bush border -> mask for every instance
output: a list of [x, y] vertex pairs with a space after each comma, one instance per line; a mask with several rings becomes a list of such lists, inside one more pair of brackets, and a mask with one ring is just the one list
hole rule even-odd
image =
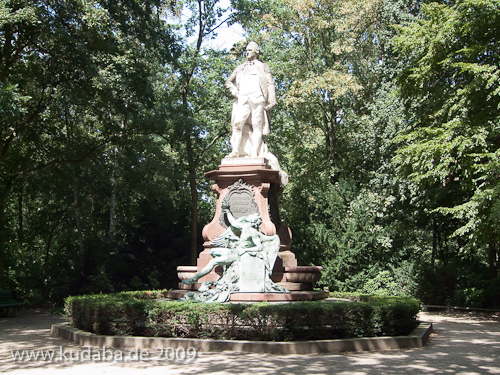
[[65, 302], [67, 315], [75, 328], [100, 335], [161, 337], [266, 341], [276, 341], [280, 342], [387, 336], [403, 336], [408, 334], [418, 325], [417, 316], [420, 309], [420, 303], [412, 298], [368, 296], [357, 295], [354, 302], [308, 301], [280, 304], [272, 303], [243, 303], [205, 304], [186, 302], [158, 300], [162, 295], [161, 291], [141, 291], [111, 294], [87, 295], [67, 298]]

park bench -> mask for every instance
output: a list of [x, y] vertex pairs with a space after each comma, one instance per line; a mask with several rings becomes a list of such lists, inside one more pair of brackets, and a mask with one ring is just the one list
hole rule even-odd
[[0, 290], [0, 312], [4, 312], [5, 309], [6, 311], [6, 315], [8, 315], [10, 307], [14, 309], [13, 310], [16, 315], [20, 308], [20, 307], [24, 305], [24, 302], [18, 302], [12, 299], [12, 295], [10, 291], [8, 290]]

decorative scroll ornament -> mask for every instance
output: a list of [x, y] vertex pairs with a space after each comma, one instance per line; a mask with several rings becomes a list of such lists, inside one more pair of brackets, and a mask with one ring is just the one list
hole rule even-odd
[[[254, 213], [259, 213], [258, 206], [254, 198], [255, 194], [253, 191], [253, 186], [249, 185], [241, 179], [228, 187], [229, 191], [222, 201], [222, 206], [228, 206], [231, 213], [235, 219], [250, 215]], [[226, 219], [224, 213], [220, 213], [219, 222], [222, 227], [227, 228], [229, 224]]]

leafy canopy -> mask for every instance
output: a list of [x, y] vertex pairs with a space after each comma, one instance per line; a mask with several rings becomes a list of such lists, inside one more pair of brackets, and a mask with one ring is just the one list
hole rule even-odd
[[443, 189], [452, 189], [456, 192], [455, 199], [437, 202], [434, 207], [440, 212], [463, 220], [463, 225], [454, 233], [458, 235], [468, 234], [484, 244], [489, 242], [491, 236], [498, 237], [491, 229], [498, 225], [500, 206], [497, 198], [500, 192], [499, 170], [500, 144], [500, 70], [499, 65], [500, 47], [498, 42], [500, 35], [500, 2], [492, 0], [460, 0], [451, 5], [432, 2], [422, 6], [420, 18], [409, 24], [398, 28], [398, 35], [395, 40], [395, 49], [405, 67], [399, 78], [400, 95], [406, 100], [407, 118], [406, 127], [395, 140], [400, 148], [393, 160], [401, 173], [411, 178], [421, 190], [434, 186]]

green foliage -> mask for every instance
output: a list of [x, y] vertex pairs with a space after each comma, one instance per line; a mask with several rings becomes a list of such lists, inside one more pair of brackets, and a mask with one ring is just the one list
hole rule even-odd
[[[122, 290], [167, 287], [173, 287], [177, 282], [176, 267], [187, 262], [185, 249], [189, 246], [189, 198], [184, 194], [176, 192], [170, 177], [159, 170], [148, 170], [146, 165], [131, 167], [123, 161], [125, 171], [118, 183], [118, 187], [116, 228], [113, 244], [108, 239], [109, 196], [102, 194], [111, 192], [106, 169], [88, 162], [81, 166], [82, 176], [78, 179], [80, 214], [85, 222], [83, 226], [84, 235], [83, 242], [87, 251], [84, 259], [86, 278], [79, 274], [80, 253], [78, 238], [75, 234], [75, 224], [71, 201], [72, 191], [71, 180], [64, 182], [64, 173], [31, 174], [25, 181], [25, 189], [13, 203], [23, 203], [22, 228], [16, 216], [9, 217], [14, 224], [14, 232], [22, 242], [22, 251], [12, 253], [8, 258], [10, 266], [9, 280], [11, 287], [19, 290], [22, 297], [34, 304], [43, 303], [60, 303], [68, 294], [88, 292], [110, 292]], [[49, 175], [53, 177], [52, 184], [43, 185]], [[44, 191], [53, 191], [54, 195], [46, 195]], [[13, 213], [17, 213], [17, 206], [13, 206]], [[154, 161], [148, 157], [148, 164]]]
[[[276, 81], [278, 104], [272, 112], [272, 134], [265, 140], [291, 178], [280, 200], [281, 217], [293, 232], [293, 248], [300, 264], [316, 264], [325, 267], [320, 285], [336, 291], [359, 291], [382, 295], [417, 295], [426, 303], [490, 306], [499, 299], [499, 174], [500, 72], [498, 68], [499, 4], [492, 0], [428, 1], [396, 0], [350, 1], [311, 0], [233, 0], [234, 13], [225, 13], [220, 1], [120, 1], [95, 3], [86, 1], [17, 1], [0, 1], [0, 283], [31, 303], [60, 302], [66, 295], [175, 286], [177, 265], [189, 264], [201, 245], [200, 227], [213, 217], [214, 197], [202, 173], [216, 168], [228, 148], [231, 99], [223, 85], [226, 77], [242, 59], [246, 41], [236, 44], [230, 52], [213, 49], [209, 43], [226, 20], [243, 24], [249, 40], [257, 41]], [[184, 8], [191, 9], [187, 22], [167, 23]], [[261, 327], [259, 310], [248, 310], [257, 327]]]
[[195, 264], [197, 256], [201, 248], [201, 243], [198, 239], [200, 230], [198, 223], [200, 216], [205, 218], [207, 213], [198, 209], [208, 207], [200, 202], [210, 195], [209, 185], [203, 177], [203, 173], [216, 167], [227, 147], [223, 138], [229, 133], [229, 118], [231, 101], [225, 92], [224, 79], [233, 62], [228, 59], [227, 51], [218, 51], [207, 46], [207, 42], [216, 36], [218, 28], [225, 23], [224, 17], [225, 11], [218, 0], [198, 1], [187, 0], [178, 2], [178, 12], [186, 8], [190, 15], [189, 19], [177, 28], [186, 35], [182, 41], [181, 53], [170, 74], [163, 79], [171, 86], [165, 92], [171, 123], [170, 129], [163, 129], [158, 133], [168, 141], [171, 147], [179, 156], [179, 162], [176, 166], [183, 176], [183, 180], [178, 183], [188, 185], [191, 199], [190, 254], [189, 264]]
[[467, 306], [479, 308], [500, 308], [500, 282], [498, 278], [492, 278], [486, 277], [489, 273], [487, 264], [479, 259], [469, 256], [465, 260], [457, 256], [449, 260], [448, 264], [437, 267], [431, 267], [428, 265], [421, 265], [417, 279], [418, 283], [417, 295], [425, 304], [434, 305], [438, 305]]
[[434, 304], [450, 303], [478, 306], [493, 306], [498, 299], [499, 253], [498, 220], [498, 158], [500, 111], [500, 78], [498, 66], [499, 47], [493, 41], [499, 38], [500, 7], [497, 1], [461, 0], [454, 2], [425, 2], [414, 20], [396, 28], [397, 32], [393, 44], [401, 69], [397, 80], [398, 94], [405, 103], [405, 120], [393, 142], [397, 148], [393, 161], [398, 173], [409, 182], [408, 194], [412, 199], [411, 203], [432, 226], [432, 250], [430, 254], [430, 264], [421, 264], [419, 279], [419, 295], [425, 303]]
[[332, 291], [360, 291], [374, 293], [384, 293], [409, 296], [413, 295], [415, 288], [413, 261], [417, 258], [417, 254], [412, 254], [412, 248], [400, 248], [409, 239], [397, 231], [394, 221], [397, 204], [394, 196], [384, 197], [371, 191], [362, 191], [356, 196], [356, 188], [342, 180], [334, 186], [326, 186], [324, 191], [309, 191], [307, 195], [296, 200], [297, 208], [308, 208], [296, 212], [301, 215], [300, 220], [307, 223], [294, 232], [294, 248], [302, 250], [302, 256], [310, 263], [321, 264], [324, 268], [319, 285], [326, 286]]
[[[250, 38], [260, 42], [264, 58], [273, 70], [281, 103], [273, 120], [273, 134], [269, 138], [269, 143], [292, 178], [283, 195], [282, 206], [284, 221], [290, 225], [293, 235], [293, 249], [301, 263], [322, 265], [324, 270], [320, 284], [334, 290], [362, 290], [365, 284], [381, 273], [388, 272], [402, 287], [396, 292], [411, 295], [414, 291], [413, 263], [418, 261], [424, 250], [417, 247], [418, 228], [414, 228], [414, 213], [407, 209], [407, 183], [397, 178], [391, 161], [396, 147], [391, 141], [397, 132], [403, 115], [403, 103], [395, 93], [393, 79], [398, 69], [391, 50], [391, 38], [395, 32], [391, 25], [409, 20], [414, 3], [402, 1], [351, 1], [340, 3], [328, 1], [238, 1], [236, 5]], [[286, 139], [286, 145], [280, 145], [280, 140]]]
[[144, 321], [148, 310], [154, 302], [153, 300], [141, 298], [137, 298], [131, 294], [117, 294], [115, 295], [89, 295], [77, 297], [68, 297], [66, 300], [66, 314], [71, 318], [72, 322], [75, 326], [87, 331], [103, 334], [112, 334], [123, 335], [130, 334], [137, 335], [141, 333], [143, 328], [140, 323]]
[[[170, 259], [173, 253], [178, 259], [182, 254], [178, 240], [172, 241], [169, 252], [152, 259], [129, 246], [125, 255], [125, 237], [137, 235], [133, 230], [124, 234], [124, 226], [131, 225], [137, 231], [148, 234], [155, 231], [136, 221], [136, 212], [148, 215], [141, 194], [156, 196], [174, 190], [173, 178], [156, 167], [151, 171], [151, 163], [169, 165], [169, 160], [163, 147], [149, 135], [165, 124], [155, 103], [159, 96], [153, 85], [164, 65], [177, 57], [178, 48], [172, 33], [159, 18], [166, 3], [143, 1], [118, 1], [99, 4], [85, 1], [37, 2], [10, 1], [0, 3], [1, 24], [0, 41], [2, 63], [0, 70], [1, 135], [0, 158], [0, 283], [19, 291], [20, 295], [32, 303], [59, 302], [67, 295], [81, 290], [110, 291], [130, 288], [134, 275], [139, 271], [139, 283], [142, 287], [169, 283], [161, 276], [166, 268], [175, 266]], [[158, 210], [170, 210], [174, 216], [186, 217], [182, 212], [184, 200], [171, 193], [173, 204], [166, 199], [154, 208]], [[119, 253], [123, 263], [142, 264], [118, 275], [110, 273], [109, 268]], [[117, 216], [110, 207], [119, 207]], [[150, 248], [158, 249], [158, 244], [151, 244]], [[163, 228], [169, 224], [157, 223]]]
[[[375, 277], [368, 280], [361, 289], [361, 293], [389, 296], [410, 296], [415, 295], [416, 283], [414, 275], [401, 275], [401, 271], [399, 273], [395, 272], [390, 272], [389, 270], [385, 270], [379, 272]], [[406, 271], [402, 266], [400, 269]]]
[[[311, 178], [313, 174], [321, 173], [321, 178], [327, 178], [342, 171], [347, 132], [344, 122], [353, 112], [354, 103], [359, 97], [363, 84], [358, 74], [365, 66], [359, 55], [363, 51], [369, 54], [372, 48], [369, 36], [373, 31], [379, 17], [378, 8], [380, 1], [350, 1], [338, 2], [326, 1], [275, 0], [271, 1], [235, 1], [242, 24], [247, 27], [249, 37], [263, 46], [263, 57], [269, 64], [277, 82], [278, 96], [284, 105], [278, 109], [288, 111], [287, 121], [286, 138], [297, 145], [287, 150], [298, 165], [290, 165], [291, 175], [296, 178], [303, 177]], [[299, 150], [303, 145], [305, 150]]]
[[[406, 335], [417, 325], [416, 316], [419, 310], [419, 303], [415, 299], [372, 297], [364, 297], [366, 302], [301, 302], [290, 304], [257, 303], [253, 304], [205, 304], [189, 302], [159, 301], [135, 297], [144, 297], [143, 292], [106, 295], [92, 295], [66, 298], [66, 311], [75, 327], [99, 334], [140, 334], [164, 337], [186, 337], [228, 339], [240, 339], [281, 341], [395, 335]], [[149, 297], [154, 298], [158, 292], [150, 292]]]
[[497, 61], [500, 51], [497, 44], [492, 42], [499, 38], [500, 7], [497, 1], [462, 0], [450, 5], [431, 2], [422, 6], [420, 19], [400, 28], [395, 41], [395, 49], [407, 62], [399, 78], [400, 95], [407, 101], [408, 126], [404, 128], [396, 139], [399, 149], [394, 160], [400, 172], [415, 182], [419, 190], [441, 187], [448, 194], [447, 199], [431, 202], [431, 209], [459, 220], [460, 225], [455, 228], [454, 235], [469, 240], [469, 246], [482, 251], [487, 245], [498, 246], [497, 232], [493, 229], [498, 222], [497, 208], [498, 184], [498, 147], [500, 115], [500, 72]]

